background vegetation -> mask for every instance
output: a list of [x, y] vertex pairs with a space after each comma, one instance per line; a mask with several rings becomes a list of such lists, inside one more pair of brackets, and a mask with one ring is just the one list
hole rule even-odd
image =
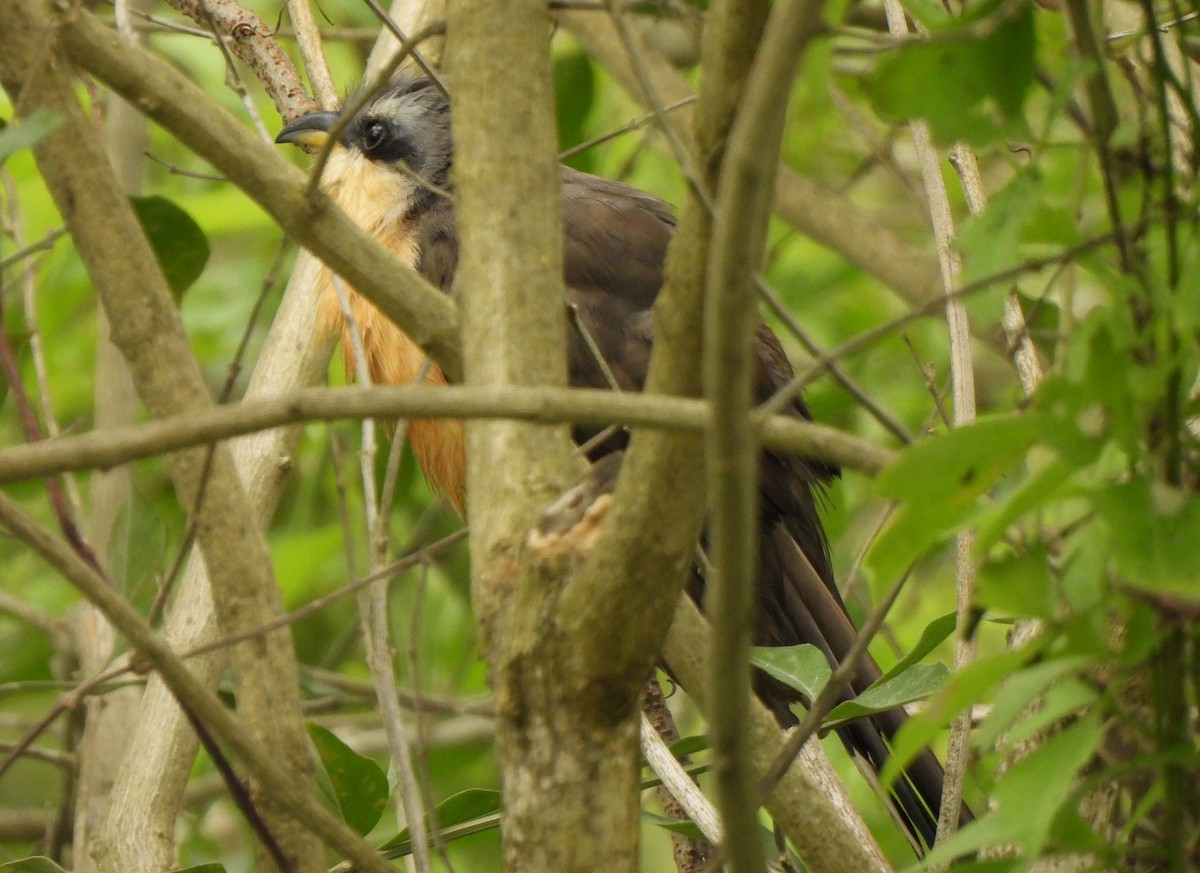
[[[761, 276], [783, 309], [763, 308], [805, 380], [815, 420], [873, 443], [889, 463], [880, 473], [833, 444], [850, 469], [830, 491], [823, 515], [846, 600], [859, 623], [899, 578], [908, 578], [871, 650], [885, 670], [919, 646], [925, 663], [955, 664], [898, 746], [902, 754], [930, 741], [942, 751], [948, 725], [966, 715], [971, 728], [955, 758], [966, 766], [966, 796], [980, 820], [951, 839], [934, 860], [960, 856], [963, 869], [1193, 870], [1200, 867], [1200, 758], [1194, 709], [1200, 701], [1200, 530], [1194, 421], [1200, 286], [1194, 179], [1199, 120], [1193, 76], [1196, 9], [1174, 2], [932, 2], [904, 5], [917, 36], [890, 34], [884, 8], [870, 2], [832, 4], [791, 85], [777, 194]], [[359, 621], [371, 608], [351, 597], [321, 600], [394, 557], [428, 549], [389, 581], [385, 617], [422, 808], [460, 796], [438, 816], [448, 841], [461, 819], [474, 834], [435, 845], [433, 869], [500, 870], [491, 702], [472, 607], [465, 545], [441, 543], [462, 525], [404, 453], [392, 472], [382, 446], [362, 487], [363, 425], [313, 414], [288, 457], [286, 486], [266, 533], [273, 567], [299, 665], [299, 701], [328, 771], [317, 775], [327, 804], [378, 845], [398, 834], [398, 803], [380, 780], [393, 761]], [[48, 530], [77, 529], [122, 597], [157, 622], [156, 594], [181, 572], [195, 535], [162, 452], [122, 466], [125, 486], [66, 460], [49, 480], [21, 474], [20, 443], [149, 419], [104, 352], [96, 290], [29, 147], [51, 135], [57, 117], [17, 103], [9, 72], [0, 153], [4, 393], [0, 429], [3, 493]], [[0, 752], [13, 751], [0, 776], [0, 863], [41, 854], [69, 869], [131, 869], [102, 846], [112, 774], [90, 783], [89, 755], [117, 764], [139, 716], [133, 699], [113, 742], [84, 735], [84, 715], [146, 681], [137, 671], [92, 689], [88, 707], [72, 692], [130, 646], [120, 635], [109, 653], [85, 598], [17, 532], [0, 540]], [[121, 174], [172, 287], [191, 350], [213, 397], [242, 398], [298, 251], [268, 210], [163, 127], [123, 120], [101, 76], [81, 72], [75, 89]], [[689, 184], [636, 83], [649, 77], [679, 130], [690, 131], [692, 104], [675, 105], [700, 85], [701, 34], [709, 8], [671, 2], [623, 5], [556, 3], [550, 49], [560, 147], [573, 167], [633, 184], [683, 207]], [[78, 12], [122, 25], [266, 141], [281, 127], [279, 111], [253, 70], [230, 52], [240, 38], [212, 4], [180, 2]], [[204, 751], [193, 764], [176, 832], [159, 836], [174, 864], [252, 869], [254, 838]], [[369, 3], [326, 0], [313, 9], [334, 82], [345, 92], [358, 81], [382, 25]], [[914, 864], [912, 853], [836, 741], [823, 743], [892, 865]], [[246, 2], [244, 22], [296, 58], [296, 5]], [[669, 832], [646, 819], [641, 868], [672, 869]], [[705, 720], [682, 692], [670, 698], [684, 735], [703, 735]], [[371, 522], [375, 490], [393, 480], [395, 496], [382, 524]], [[947, 330], [946, 277], [970, 325]], [[444, 10], [403, 3], [397, 20], [439, 20]], [[612, 23], [628, 28], [638, 60], [632, 77]], [[526, 73], [515, 67], [493, 84], [498, 95]], [[345, 383], [339, 354], [327, 368], [330, 385]], [[944, 195], [952, 222], [934, 218]]]

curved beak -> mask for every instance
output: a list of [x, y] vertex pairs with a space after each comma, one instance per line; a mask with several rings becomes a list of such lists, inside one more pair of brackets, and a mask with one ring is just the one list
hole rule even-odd
[[330, 111], [318, 111], [304, 115], [284, 127], [275, 139], [275, 143], [291, 143], [316, 148], [320, 148], [328, 138], [328, 133], [336, 124], [339, 113]]

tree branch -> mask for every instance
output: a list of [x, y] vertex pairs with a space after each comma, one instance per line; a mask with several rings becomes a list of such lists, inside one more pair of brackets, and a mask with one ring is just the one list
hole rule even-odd
[[[647, 394], [619, 393], [602, 390], [502, 387], [446, 386], [433, 391], [423, 386], [370, 388], [312, 388], [169, 416], [139, 425], [112, 428], [0, 449], [0, 483], [21, 481], [63, 471], [93, 467], [106, 468], [173, 451], [287, 425], [342, 418], [408, 419], [413, 418], [503, 418], [547, 424], [615, 425], [696, 433], [706, 425], [705, 405], [698, 400]], [[892, 451], [867, 440], [820, 424], [781, 415], [758, 421], [757, 439], [769, 449], [815, 458], [873, 476], [893, 459]], [[279, 452], [287, 449], [277, 445], [275, 456], [264, 451], [262, 462], [282, 480]], [[274, 436], [269, 433], [237, 441], [238, 454], [258, 440], [269, 441]]]
[[759, 871], [765, 863], [757, 816], [757, 798], [748, 742], [751, 683], [749, 659], [759, 566], [759, 449], [751, 419], [755, 357], [754, 335], [758, 324], [756, 275], [763, 256], [791, 83], [806, 48], [822, 27], [823, 2], [796, 0], [774, 6], [732, 128], [717, 197], [705, 298], [705, 392], [711, 406], [706, 446], [713, 563], [705, 598], [714, 624], [709, 677], [713, 698], [727, 702], [709, 713], [710, 734], [717, 762], [716, 785], [727, 838], [722, 846], [734, 871]]

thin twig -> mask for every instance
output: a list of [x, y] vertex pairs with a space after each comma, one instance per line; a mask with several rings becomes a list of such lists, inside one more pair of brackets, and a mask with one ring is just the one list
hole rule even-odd
[[231, 764], [206, 726], [183, 700], [179, 701], [181, 709], [221, 777], [231, 797], [257, 838], [267, 850], [280, 873], [292, 873], [293, 867], [255, 804], [248, 786], [238, 777]]
[[640, 733], [642, 754], [650, 768], [662, 781], [664, 786], [683, 808], [690, 820], [695, 823], [707, 840], [715, 846], [721, 843], [724, 835], [720, 819], [716, 810], [689, 774], [683, 769], [646, 715], [642, 712]]
[[713, 209], [712, 197], [696, 168], [685, 140], [668, 117], [667, 108], [652, 80], [636, 38], [629, 25], [621, 5], [614, 0], [605, 0], [605, 4], [638, 82], [646, 105], [650, 108], [659, 128], [666, 138], [687, 183], [698, 200], [711, 215]]
[[[952, 296], [957, 287], [961, 261], [954, 247], [954, 224], [937, 154], [933, 146], [928, 123], [915, 119], [910, 126], [928, 199], [946, 300], [946, 314], [949, 331], [955, 426], [964, 426], [975, 421], [974, 374], [970, 351], [970, 330], [965, 307]], [[962, 804], [970, 725], [969, 716], [957, 718], [951, 729], [939, 817], [937, 841], [943, 840], [957, 830]], [[970, 528], [957, 533], [956, 583], [958, 616], [954, 666], [961, 667], [973, 660], [975, 651], [974, 637], [969, 631], [976, 576], [973, 553], [974, 533]], [[908, 34], [908, 24], [899, 0], [884, 0], [890, 32]]]
[[561, 162], [565, 162], [572, 158], [597, 146], [643, 127], [652, 122], [656, 121], [663, 115], [693, 104], [697, 99], [695, 95], [689, 95], [663, 107], [661, 113], [651, 112], [635, 118], [612, 130], [560, 152], [558, 157]]
[[332, 79], [321, 42], [321, 35], [308, 4], [307, 0], [287, 0], [287, 11], [295, 29], [295, 36], [305, 70], [318, 102], [325, 109], [334, 109], [338, 102], [338, 95]]

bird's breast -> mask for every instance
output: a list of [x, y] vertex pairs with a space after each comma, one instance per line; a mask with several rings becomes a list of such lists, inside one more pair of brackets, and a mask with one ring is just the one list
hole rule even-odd
[[[358, 370], [355, 334], [359, 337], [371, 384], [404, 385], [414, 384], [426, 362], [426, 354], [402, 331], [365, 298], [325, 269], [321, 274], [319, 294], [319, 321], [324, 331], [341, 337], [347, 378], [353, 379]], [[346, 213], [410, 267], [416, 268], [419, 253], [411, 222], [404, 219], [408, 195], [397, 173], [378, 167], [357, 152], [338, 147], [331, 156], [322, 182]], [[464, 513], [466, 468], [465, 445], [462, 423], [458, 420], [410, 420], [406, 435], [430, 485], [447, 496], [460, 513]], [[431, 386], [446, 385], [446, 379], [437, 365], [429, 366], [423, 382]]]

